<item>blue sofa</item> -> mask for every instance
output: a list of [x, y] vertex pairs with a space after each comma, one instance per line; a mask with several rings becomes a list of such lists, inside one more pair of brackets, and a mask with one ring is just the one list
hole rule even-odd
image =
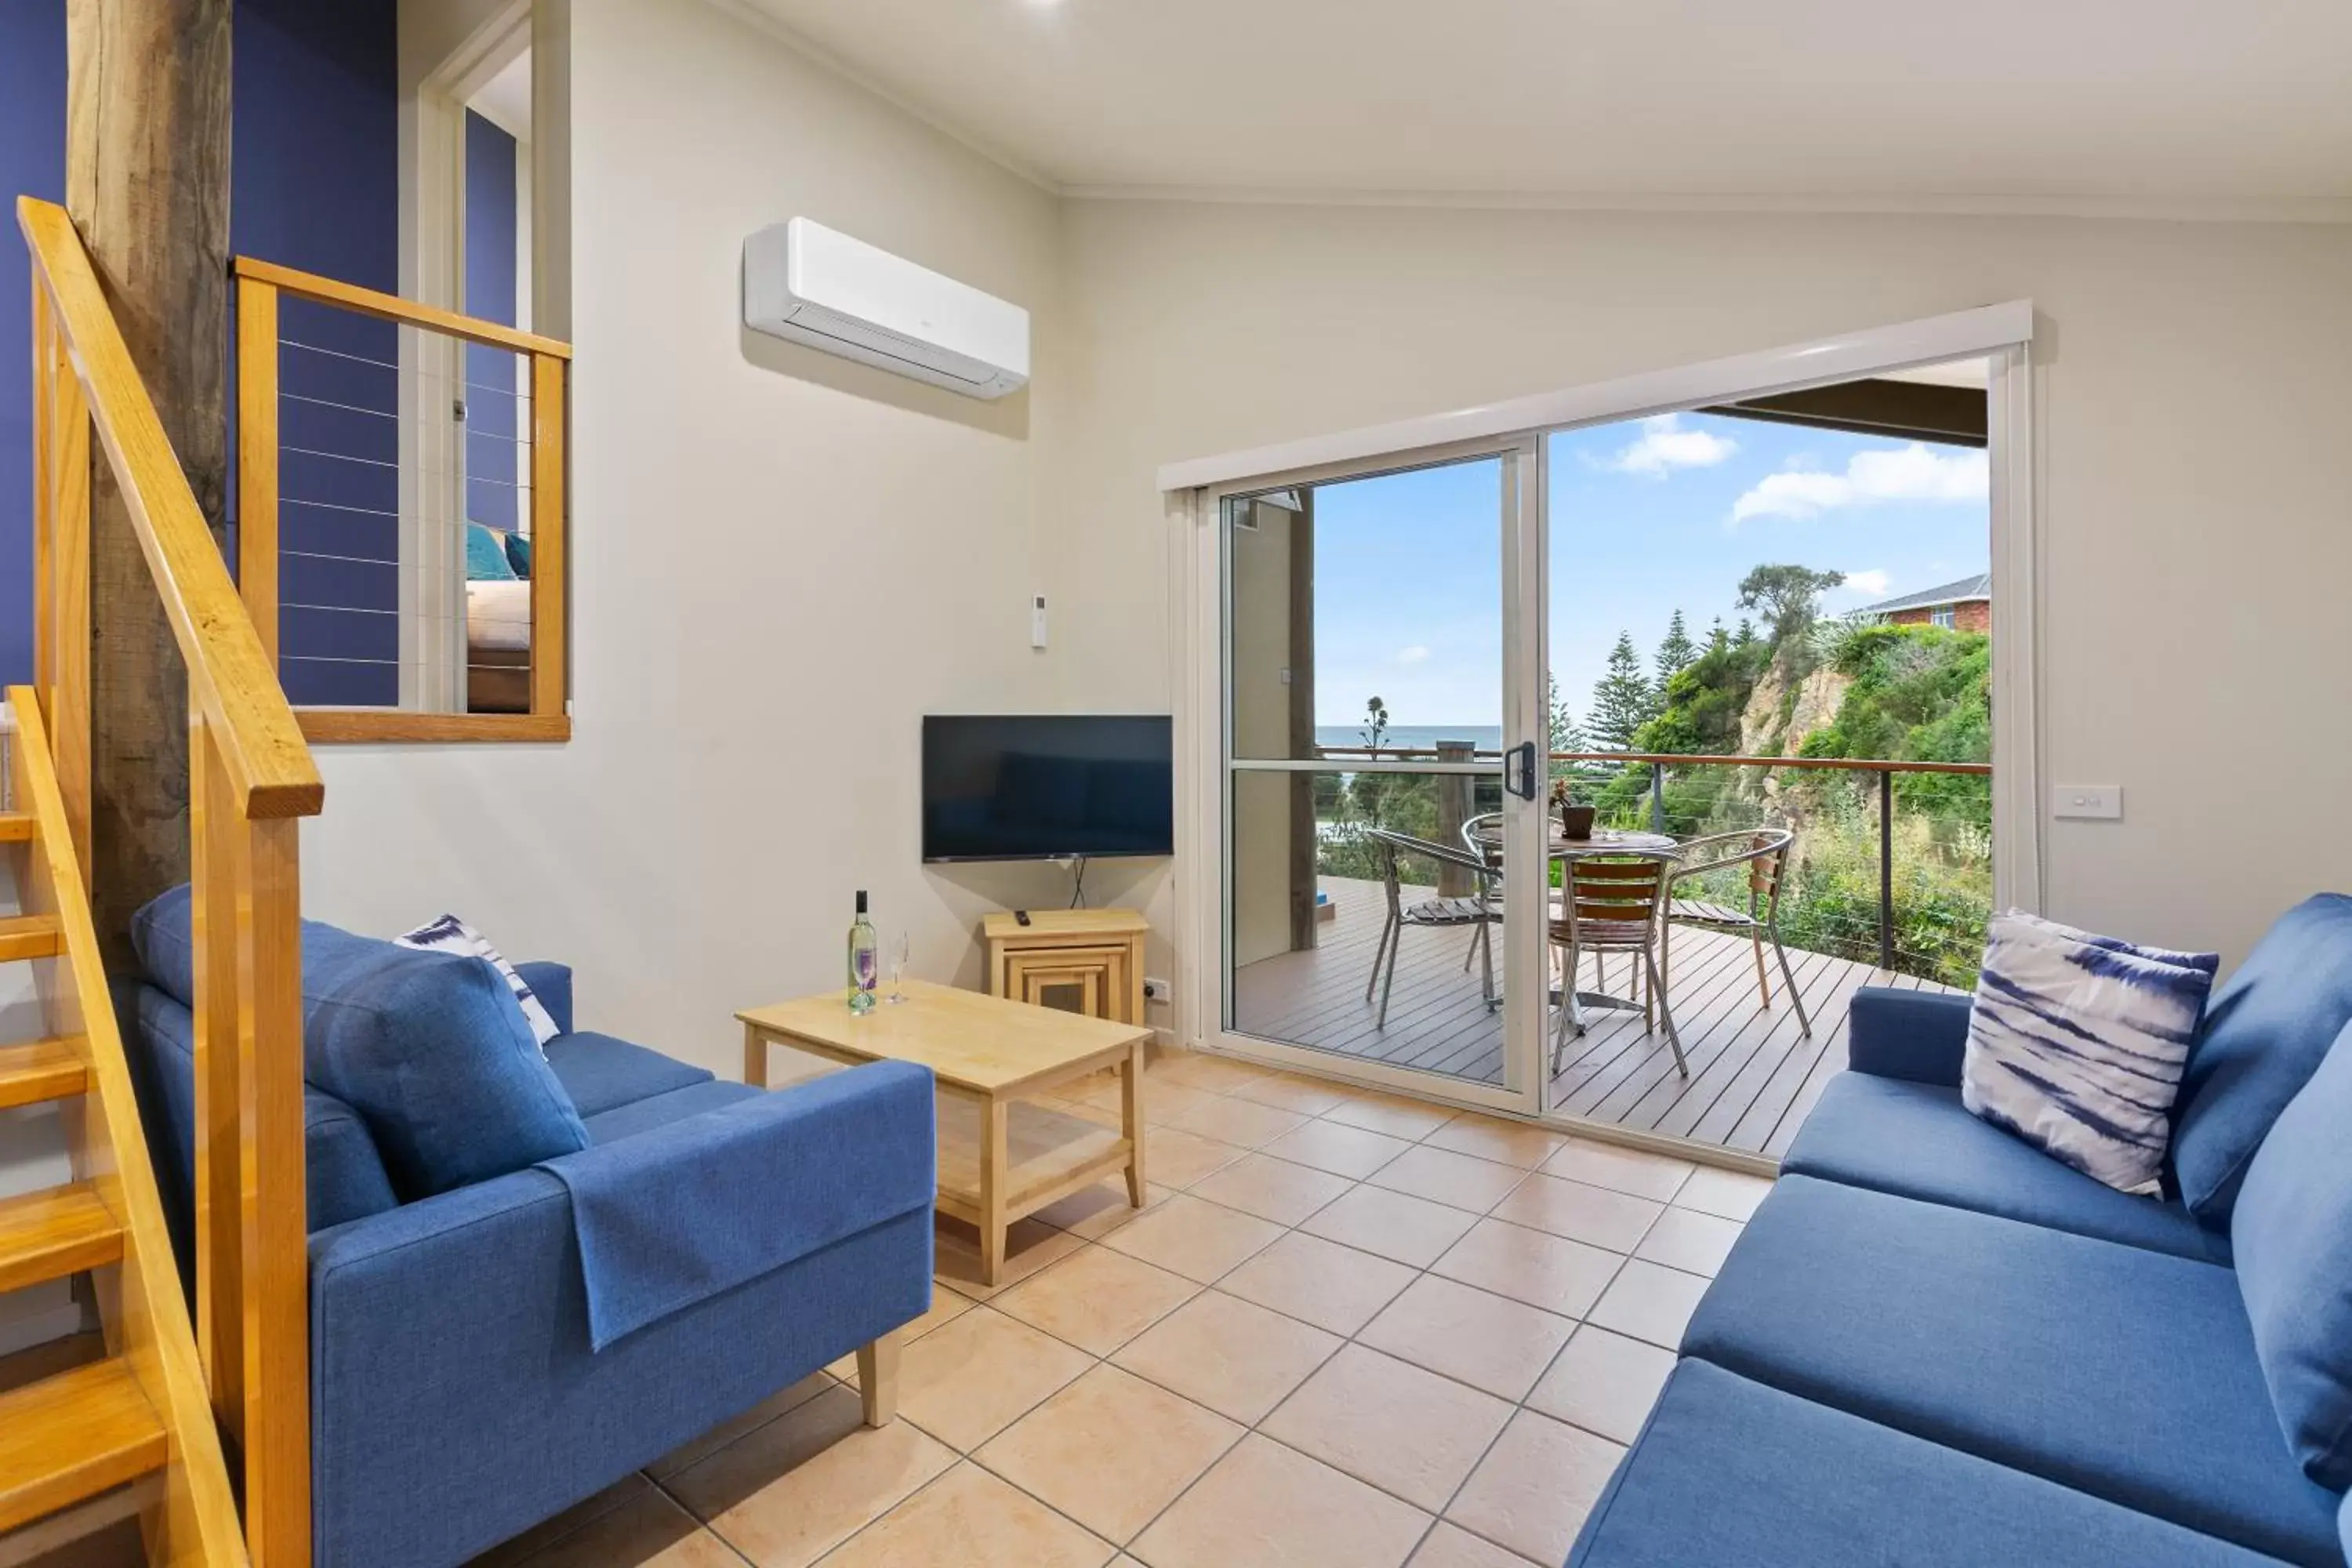
[[[2290, 1564], [2345, 1568], [2352, 1503], [2313, 1474], [2342, 1472], [2295, 1437], [2292, 1395], [2330, 1380], [2340, 1402], [2352, 1275], [2312, 1227], [2340, 1225], [2352, 1187], [2352, 901], [2316, 900], [2291, 914], [2212, 1001], [2181, 1102], [2165, 1199], [2129, 1196], [2105, 1187], [1965, 1111], [1958, 1089], [1969, 1002], [1959, 996], [1864, 988], [1853, 1000], [1848, 1072], [1832, 1079], [1785, 1160], [1782, 1173], [1703, 1299], [1650, 1420], [1592, 1510], [1568, 1561], [1572, 1568], [1730, 1564], [1757, 1568], [1973, 1564]], [[2272, 1283], [2283, 1268], [2321, 1287], [2284, 1304]]]
[[[926, 1311], [932, 1292], [933, 1093], [929, 1073], [897, 1063], [848, 1069], [771, 1095], [609, 1036], [572, 1029], [571, 970], [530, 963], [518, 967], [562, 1030], [545, 1054], [586, 1131], [589, 1161], [614, 1190], [656, 1194], [636, 1231], [659, 1276], [677, 1238], [714, 1237], [739, 1269], [723, 1284], [594, 1350], [572, 1189], [541, 1165], [403, 1203], [365, 1118], [313, 1086], [307, 1094], [315, 1557], [321, 1568], [420, 1568], [461, 1563]], [[192, 1180], [193, 1028], [189, 1010], [152, 984], [121, 996], [169, 1217], [186, 1261]]]

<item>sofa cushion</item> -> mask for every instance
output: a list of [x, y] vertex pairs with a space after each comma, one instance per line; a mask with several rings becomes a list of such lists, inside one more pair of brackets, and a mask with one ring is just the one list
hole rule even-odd
[[2337, 1490], [2352, 1486], [2352, 1026], [2347, 1026], [2312, 1079], [2283, 1111], [2251, 1163], [2231, 1217], [2239, 1279], [2256, 1348], [2282, 1427], [2307, 1476]]
[[621, 1106], [714, 1079], [710, 1071], [675, 1059], [642, 1047], [599, 1033], [583, 1031], [560, 1036], [545, 1048], [549, 1062], [583, 1119], [592, 1118]]
[[2276, 1560], [1738, 1376], [1705, 1362], [1687, 1359], [1675, 1367], [1643, 1431], [1592, 1511], [1568, 1561], [1570, 1568], [1690, 1568], [1709, 1563], [1763, 1568], [1973, 1568], [1989, 1563], [2130, 1563], [2144, 1568], [2263, 1564]]
[[704, 1081], [629, 1102], [587, 1119], [585, 1128], [592, 1146], [606, 1145], [674, 1121], [761, 1096], [765, 1091], [748, 1085], [717, 1080], [706, 1073]]
[[[416, 951], [306, 920], [300, 929], [305, 1074], [310, 1082], [363, 1115], [397, 1193], [407, 1200], [466, 1185], [588, 1146], [580, 1119], [531, 1035], [512, 991], [499, 972], [482, 959]], [[188, 1003], [194, 992], [190, 889], [184, 885], [152, 900], [132, 918], [133, 937], [141, 960], [159, 985]]]
[[1784, 1176], [1759, 1209], [1688, 1325], [1683, 1349], [1737, 1373], [2288, 1561], [2339, 1568], [2334, 1496], [2302, 1474], [2278, 1431], [2233, 1273], [2218, 1266], [1801, 1176]]
[[523, 977], [486, 936], [457, 915], [446, 912], [431, 922], [394, 939], [397, 945], [425, 951], [439, 952], [480, 958], [493, 965], [513, 992], [537, 1044], [542, 1048], [562, 1030]]
[[1781, 1170], [2225, 1265], [2231, 1251], [2227, 1236], [2205, 1226], [2178, 1203], [2120, 1193], [2066, 1166], [1966, 1111], [1956, 1089], [1849, 1071], [1832, 1078], [1785, 1157]]
[[2273, 1122], [2315, 1070], [2332, 1041], [2352, 1016], [2352, 897], [2326, 893], [2306, 900], [2281, 917], [2210, 1002], [2200, 1037], [2190, 1054], [2176, 1106], [2170, 1161], [2183, 1201], [2208, 1225], [2224, 1228], [2245, 1171]]

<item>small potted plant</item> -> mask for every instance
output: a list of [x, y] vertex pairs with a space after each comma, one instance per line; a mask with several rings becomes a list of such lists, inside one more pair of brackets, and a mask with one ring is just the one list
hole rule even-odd
[[1565, 777], [1552, 782], [1550, 792], [1551, 805], [1559, 820], [1564, 837], [1572, 841], [1589, 840], [1594, 826], [1595, 808], [1590, 805], [1574, 805], [1570, 801], [1570, 781]]

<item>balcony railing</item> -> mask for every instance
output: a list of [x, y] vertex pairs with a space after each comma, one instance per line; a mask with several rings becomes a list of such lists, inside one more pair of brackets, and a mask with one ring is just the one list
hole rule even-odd
[[[1892, 760], [1591, 752], [1550, 752], [1550, 776], [1568, 781], [1572, 803], [1594, 805], [1601, 826], [1652, 829], [1683, 838], [1757, 826], [1788, 826], [1797, 834], [1780, 917], [1787, 944], [1963, 987], [1973, 985], [1991, 902], [1990, 763]], [[1470, 790], [1430, 788], [1424, 803], [1392, 775], [1381, 794], [1381, 810], [1424, 814], [1429, 820], [1384, 823], [1445, 839], [1458, 830], [1462, 814], [1500, 808], [1499, 794], [1484, 801]], [[1350, 858], [1352, 830], [1369, 826], [1345, 782], [1318, 798], [1324, 872], [1363, 875]], [[1448, 744], [1441, 747], [1317, 747], [1318, 760], [1468, 763], [1501, 761], [1497, 752]], [[1735, 874], [1721, 887], [1691, 891], [1720, 901], [1745, 900], [1745, 882]]]

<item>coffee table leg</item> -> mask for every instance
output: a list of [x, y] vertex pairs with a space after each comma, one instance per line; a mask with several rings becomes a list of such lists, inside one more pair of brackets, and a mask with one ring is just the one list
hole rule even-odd
[[982, 1284], [992, 1287], [998, 1284], [1004, 1258], [1006, 1237], [1004, 1177], [1008, 1160], [1007, 1150], [1008, 1102], [993, 1098], [983, 1106], [983, 1137], [980, 1173], [980, 1238]]
[[746, 1024], [744, 1035], [744, 1082], [748, 1085], [760, 1088], [768, 1087], [768, 1051], [766, 1038], [756, 1026]]
[[1123, 1097], [1123, 1134], [1131, 1146], [1126, 1175], [1131, 1207], [1140, 1208], [1146, 1204], [1144, 1118], [1142, 1099], [1146, 1046], [1141, 1041], [1132, 1046], [1124, 1070]]

